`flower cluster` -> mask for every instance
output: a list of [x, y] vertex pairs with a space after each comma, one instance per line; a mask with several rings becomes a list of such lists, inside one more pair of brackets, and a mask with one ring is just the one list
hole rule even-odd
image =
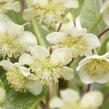
[[[76, 75], [80, 77], [80, 82], [82, 82], [87, 85], [95, 83], [104, 84], [109, 81], [109, 43], [106, 45], [105, 43], [105, 49], [107, 52], [99, 54], [100, 50], [103, 48], [101, 43], [97, 36], [91, 30], [91, 32], [87, 29], [82, 27], [80, 21], [80, 15], [77, 19], [74, 12], [79, 6], [80, 1], [76, 0], [25, 0], [27, 8], [23, 10], [23, 17], [26, 22], [31, 20], [31, 26], [27, 26], [25, 29], [25, 24], [20, 25], [12, 21], [10, 17], [8, 16], [7, 12], [11, 10], [16, 12], [20, 12], [20, 2], [12, 0], [0, 0], [0, 66], [6, 71], [5, 75], [9, 85], [13, 89], [18, 92], [23, 93], [29, 92], [36, 96], [40, 94], [44, 89], [44, 87], [51, 88], [52, 83], [55, 83], [56, 86], [59, 86], [59, 91], [60, 91], [61, 79], [65, 81], [69, 86], [70, 82], [73, 82], [74, 77], [78, 85]], [[62, 98], [56, 97], [52, 98], [49, 106], [53, 109], [57, 108], [62, 109], [98, 109], [101, 105], [103, 101], [103, 96], [100, 91], [95, 91], [91, 90], [90, 92], [86, 93], [81, 97], [76, 91], [70, 89], [66, 89], [60, 92], [60, 96]], [[109, 2], [107, 1], [101, 9], [100, 13], [100, 17], [98, 20], [103, 16], [104, 22], [109, 26]], [[0, 108], [2, 108], [1, 105], [4, 102], [5, 94], [6, 93], [1, 81], [0, 82]], [[66, 24], [66, 19], [68, 14], [72, 15], [70, 19], [69, 25]], [[102, 36], [105, 32], [109, 31], [109, 28], [100, 34]], [[98, 24], [95, 22], [94, 27]], [[46, 35], [42, 33], [46, 31]], [[54, 86], [54, 90], [58, 87]], [[54, 92], [47, 91], [52, 94]], [[65, 27], [63, 26], [64, 24], [68, 26]], [[75, 66], [75, 61], [78, 61]], [[57, 30], [58, 24], [59, 26]]]
[[98, 91], [92, 91], [88, 93], [86, 93], [81, 99], [80, 96], [75, 90], [67, 89], [65, 90], [64, 90], [60, 92], [61, 98], [55, 97], [50, 101], [50, 105], [51, 109], [56, 109], [54, 108], [63, 109], [97, 109], [102, 103], [103, 99], [103, 95]]
[[37, 16], [38, 21], [40, 24], [44, 23], [42, 24], [47, 24], [49, 26], [55, 26], [57, 22], [58, 23], [65, 22], [64, 16], [72, 9], [74, 8], [78, 8], [78, 1], [76, 0], [30, 0], [31, 2], [32, 3], [28, 2], [31, 4], [31, 8], [25, 9], [24, 14], [24, 19], [26, 20], [30, 20], [34, 17]]

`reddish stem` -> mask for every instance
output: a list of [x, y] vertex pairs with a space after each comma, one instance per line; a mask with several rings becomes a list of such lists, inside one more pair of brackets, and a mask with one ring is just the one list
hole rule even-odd
[[109, 95], [109, 91], [104, 97], [103, 103], [104, 105], [104, 102], [108, 99]]
[[22, 9], [23, 11], [25, 8], [25, 1], [23, 0], [21, 1]]
[[58, 28], [57, 31], [58, 32], [59, 32], [62, 26], [62, 23], [60, 23]]
[[86, 93], [90, 91], [91, 87], [91, 83], [90, 85], [89, 83], [86, 91]]
[[46, 105], [42, 102], [44, 101], [40, 101], [39, 103], [41, 107], [41, 109], [46, 109]]
[[109, 28], [106, 29], [98, 35], [98, 39], [99, 38], [105, 34], [105, 33], [109, 31]]

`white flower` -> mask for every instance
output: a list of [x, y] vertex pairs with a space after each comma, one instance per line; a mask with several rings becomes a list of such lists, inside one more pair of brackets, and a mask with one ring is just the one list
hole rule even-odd
[[87, 93], [81, 98], [80, 97], [78, 93], [78, 92], [75, 91], [70, 89], [65, 89], [67, 90], [64, 90], [60, 92], [61, 98], [55, 97], [50, 101], [50, 108], [55, 109], [55, 108], [62, 109], [96, 109], [101, 105], [103, 100], [103, 96], [100, 92], [96, 91], [92, 91]]
[[107, 82], [109, 79], [109, 59], [106, 59], [109, 57], [109, 53], [104, 54], [106, 55], [101, 56], [95, 55], [84, 58], [82, 61], [81, 60], [77, 68], [77, 71], [79, 71], [79, 75], [81, 79], [81, 81], [85, 83], [85, 84], [89, 84], [94, 82], [103, 83]]
[[103, 17], [104, 21], [108, 26], [109, 24], [109, 1], [106, 1], [103, 6], [101, 10], [101, 13], [103, 13]]
[[0, 19], [0, 54], [4, 57], [13, 57], [11, 56], [17, 57], [21, 55], [21, 54], [26, 52], [27, 50], [28, 52], [29, 47], [35, 46], [37, 45], [37, 41], [35, 37], [32, 33], [27, 31], [25, 33], [24, 30], [24, 26], [22, 25], [18, 25], [11, 21], [7, 18], [5, 19]]
[[30, 20], [34, 17], [37, 16], [38, 18], [38, 22], [41, 23], [47, 24], [49, 26], [55, 26], [56, 23], [59, 23], [64, 21], [64, 17], [69, 10], [70, 9], [74, 8], [78, 8], [78, 1], [76, 0], [31, 0], [31, 3], [33, 7], [28, 9], [25, 9], [24, 12], [24, 19], [26, 20]]
[[38, 81], [34, 79], [34, 80], [30, 78], [32, 75], [33, 74], [31, 74], [29, 69], [23, 66], [18, 63], [14, 63], [14, 64], [9, 61], [5, 60], [3, 60], [0, 62], [0, 66], [2, 66], [6, 71], [7, 69], [7, 74], [6, 72], [8, 83], [9, 83], [11, 88], [14, 88], [16, 91], [23, 92], [21, 91], [25, 92], [27, 90], [31, 92], [31, 93], [35, 95], [39, 95], [41, 92], [43, 88], [43, 87]]
[[35, 73], [35, 77], [42, 83], [48, 84], [53, 81], [57, 81], [59, 77], [60, 78], [62, 76], [67, 80], [71, 80], [74, 76], [73, 71], [74, 70], [64, 65], [67, 65], [70, 61], [71, 63], [72, 57], [72, 53], [70, 49], [68, 48], [61, 48], [57, 50], [54, 51], [51, 55], [51, 57], [48, 50], [48, 49], [45, 48], [41, 46], [38, 46], [34, 48], [31, 48], [31, 52], [32, 56], [28, 54], [23, 54], [20, 58], [19, 60], [20, 64], [24, 65], [25, 64], [30, 65], [31, 70]]
[[65, 47], [70, 48], [73, 53], [72, 57], [74, 58], [78, 56], [82, 56], [84, 55], [89, 56], [87, 55], [92, 55], [92, 49], [94, 49], [100, 46], [100, 43], [97, 37], [98, 36], [96, 36], [93, 34], [87, 33], [85, 29], [80, 30], [75, 28], [67, 28], [69, 29], [65, 32], [55, 32], [51, 33], [46, 36], [47, 41], [51, 43], [53, 46], [53, 48], [63, 48]]
[[20, 4], [17, 0], [16, 2], [13, 0], [0, 0], [0, 13], [6, 12], [8, 10], [13, 10], [17, 12], [19, 12], [21, 8], [20, 5]]

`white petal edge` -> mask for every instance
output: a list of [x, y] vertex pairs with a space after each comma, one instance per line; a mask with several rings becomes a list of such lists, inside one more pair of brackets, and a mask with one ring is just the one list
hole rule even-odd
[[66, 90], [62, 90], [60, 93], [61, 97], [64, 102], [72, 102], [70, 103], [75, 102], [77, 102], [75, 101], [80, 100], [80, 98], [79, 93], [74, 90], [68, 89], [64, 89]]
[[38, 59], [44, 59], [48, 57], [49, 55], [49, 50], [46, 48], [42, 46], [37, 46], [33, 48], [31, 47], [30, 51], [33, 56]]
[[42, 92], [43, 86], [37, 81], [28, 80], [25, 84], [25, 85], [29, 92], [36, 96], [40, 94]]
[[19, 37], [19, 41], [22, 46], [23, 46], [26, 51], [29, 51], [29, 47], [32, 47], [37, 46], [37, 42], [36, 38], [32, 32], [26, 31]]
[[92, 106], [92, 108], [96, 109], [97, 108], [102, 104], [103, 100], [103, 96], [100, 92], [96, 91], [92, 91], [84, 95], [81, 101], [81, 105], [87, 108], [88, 107]]
[[64, 105], [63, 101], [59, 98], [57, 97], [55, 97], [51, 99], [49, 106], [51, 108], [60, 108]]
[[24, 53], [26, 54], [22, 54], [19, 59], [19, 63], [22, 65], [28, 64], [26, 65], [31, 65], [34, 61], [31, 55]]
[[68, 63], [72, 61], [72, 55], [73, 57], [72, 49], [68, 48], [61, 48], [54, 50], [54, 51], [51, 56], [51, 62], [57, 64], [67, 65]]
[[3, 61], [0, 61], [0, 66], [2, 66], [5, 70], [10, 71], [14, 66], [14, 64], [9, 61], [5, 60], [1, 60]]
[[79, 72], [79, 76], [81, 80], [84, 84], [89, 84], [95, 82], [95, 78], [88, 73], [88, 72], [83, 69], [85, 68], [81, 68]]
[[58, 44], [60, 42], [64, 42], [62, 41], [66, 39], [66, 35], [68, 35], [64, 32], [54, 32], [49, 34], [46, 36], [47, 41], [51, 43], [52, 44]]
[[61, 74], [65, 80], [72, 80], [74, 77], [74, 70], [73, 69], [66, 66], [63, 66], [64, 70], [65, 71], [61, 72]]

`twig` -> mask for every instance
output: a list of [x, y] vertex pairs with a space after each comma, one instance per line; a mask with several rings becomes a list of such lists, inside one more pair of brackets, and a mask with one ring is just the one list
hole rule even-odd
[[91, 83], [90, 85], [89, 83], [86, 91], [86, 93], [90, 91], [91, 87]]
[[109, 97], [109, 91], [105, 96], [103, 101], [103, 105], [104, 103]]
[[59, 32], [62, 26], [62, 23], [60, 23], [58, 28], [57, 31], [58, 32]]
[[25, 8], [25, 4], [24, 0], [21, 1], [22, 9], [23, 11]]
[[105, 33], [109, 31], [109, 28], [106, 29], [98, 35], [98, 39], [99, 38], [105, 34]]
[[46, 105], [42, 102], [44, 101], [40, 101], [39, 103], [41, 107], [41, 109], [46, 109]]

